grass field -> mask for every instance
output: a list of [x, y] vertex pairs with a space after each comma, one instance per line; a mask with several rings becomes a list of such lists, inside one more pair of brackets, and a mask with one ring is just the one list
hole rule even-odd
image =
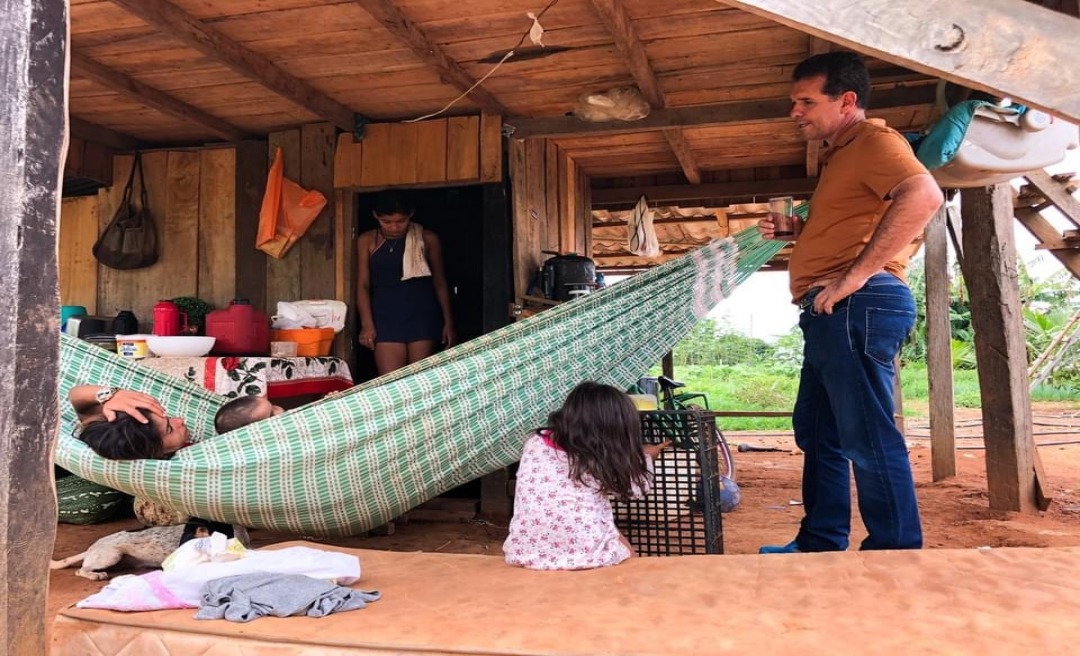
[[[791, 411], [794, 403], [798, 384], [798, 372], [791, 369], [748, 365], [724, 366], [688, 365], [676, 368], [676, 379], [687, 384], [685, 390], [707, 393], [711, 409], [744, 411], [753, 410]], [[905, 416], [924, 416], [928, 398], [927, 373], [925, 367], [910, 366], [903, 369], [901, 375]], [[980, 407], [980, 397], [977, 372], [973, 370], [956, 370], [954, 374], [954, 398], [957, 407]], [[790, 429], [790, 418], [724, 418], [722, 423], [725, 430], [751, 430]], [[1032, 400], [1072, 403], [1080, 410], [1080, 392], [1044, 386], [1040, 386], [1032, 392]]]

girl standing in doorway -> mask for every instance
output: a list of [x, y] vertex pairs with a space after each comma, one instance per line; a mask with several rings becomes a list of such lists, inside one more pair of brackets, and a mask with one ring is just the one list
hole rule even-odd
[[455, 341], [448, 286], [445, 276], [441, 243], [435, 234], [412, 222], [414, 207], [393, 190], [376, 194], [372, 211], [379, 228], [362, 233], [358, 239], [358, 273], [357, 300], [360, 323], [359, 344], [373, 350], [378, 374], [383, 375], [434, 354], [439, 342], [449, 348]]

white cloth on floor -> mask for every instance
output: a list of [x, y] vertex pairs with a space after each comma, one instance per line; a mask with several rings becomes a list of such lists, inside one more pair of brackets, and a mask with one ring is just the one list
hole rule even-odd
[[85, 608], [121, 611], [146, 611], [191, 608], [197, 607], [197, 603], [188, 603], [179, 599], [162, 584], [163, 571], [154, 571], [140, 576], [132, 575], [123, 575], [113, 579], [100, 591], [76, 603], [77, 608]]
[[411, 223], [406, 235], [403, 262], [403, 272], [402, 281], [414, 278], [431, 276], [432, 274], [426, 259], [425, 249], [423, 237], [423, 227], [417, 223]]
[[360, 579], [360, 565], [358, 557], [354, 555], [298, 546], [274, 550], [249, 550], [244, 558], [235, 561], [202, 563], [165, 572], [162, 578], [163, 585], [177, 598], [194, 606], [199, 605], [205, 584], [210, 581], [230, 576], [260, 572], [283, 574], [302, 574], [317, 579], [329, 580], [342, 585], [348, 585]]

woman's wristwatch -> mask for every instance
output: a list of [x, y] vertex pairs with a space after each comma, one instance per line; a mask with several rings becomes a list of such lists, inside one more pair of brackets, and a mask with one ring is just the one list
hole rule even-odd
[[103, 405], [111, 399], [115, 395], [118, 390], [117, 388], [109, 387], [101, 387], [95, 394], [95, 399], [99, 405]]

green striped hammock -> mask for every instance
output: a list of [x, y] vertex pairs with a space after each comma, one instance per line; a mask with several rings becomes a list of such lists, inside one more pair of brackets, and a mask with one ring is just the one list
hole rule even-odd
[[212, 439], [212, 414], [226, 399], [185, 381], [151, 370], [78, 340], [62, 336], [60, 390], [63, 400], [71, 386], [89, 383], [141, 390], [158, 398], [172, 415], [184, 417], [196, 442], [169, 460], [111, 461], [99, 457], [72, 434], [78, 418], [64, 401], [55, 462], [76, 475], [195, 516], [248, 526], [317, 536], [352, 535], [376, 527], [442, 492], [518, 461], [528, 431], [543, 424], [573, 386], [584, 380], [596, 380], [624, 388], [643, 375], [718, 302], [785, 245], [760, 239], [755, 228], [721, 240], [601, 291], [555, 307], [332, 397]]

